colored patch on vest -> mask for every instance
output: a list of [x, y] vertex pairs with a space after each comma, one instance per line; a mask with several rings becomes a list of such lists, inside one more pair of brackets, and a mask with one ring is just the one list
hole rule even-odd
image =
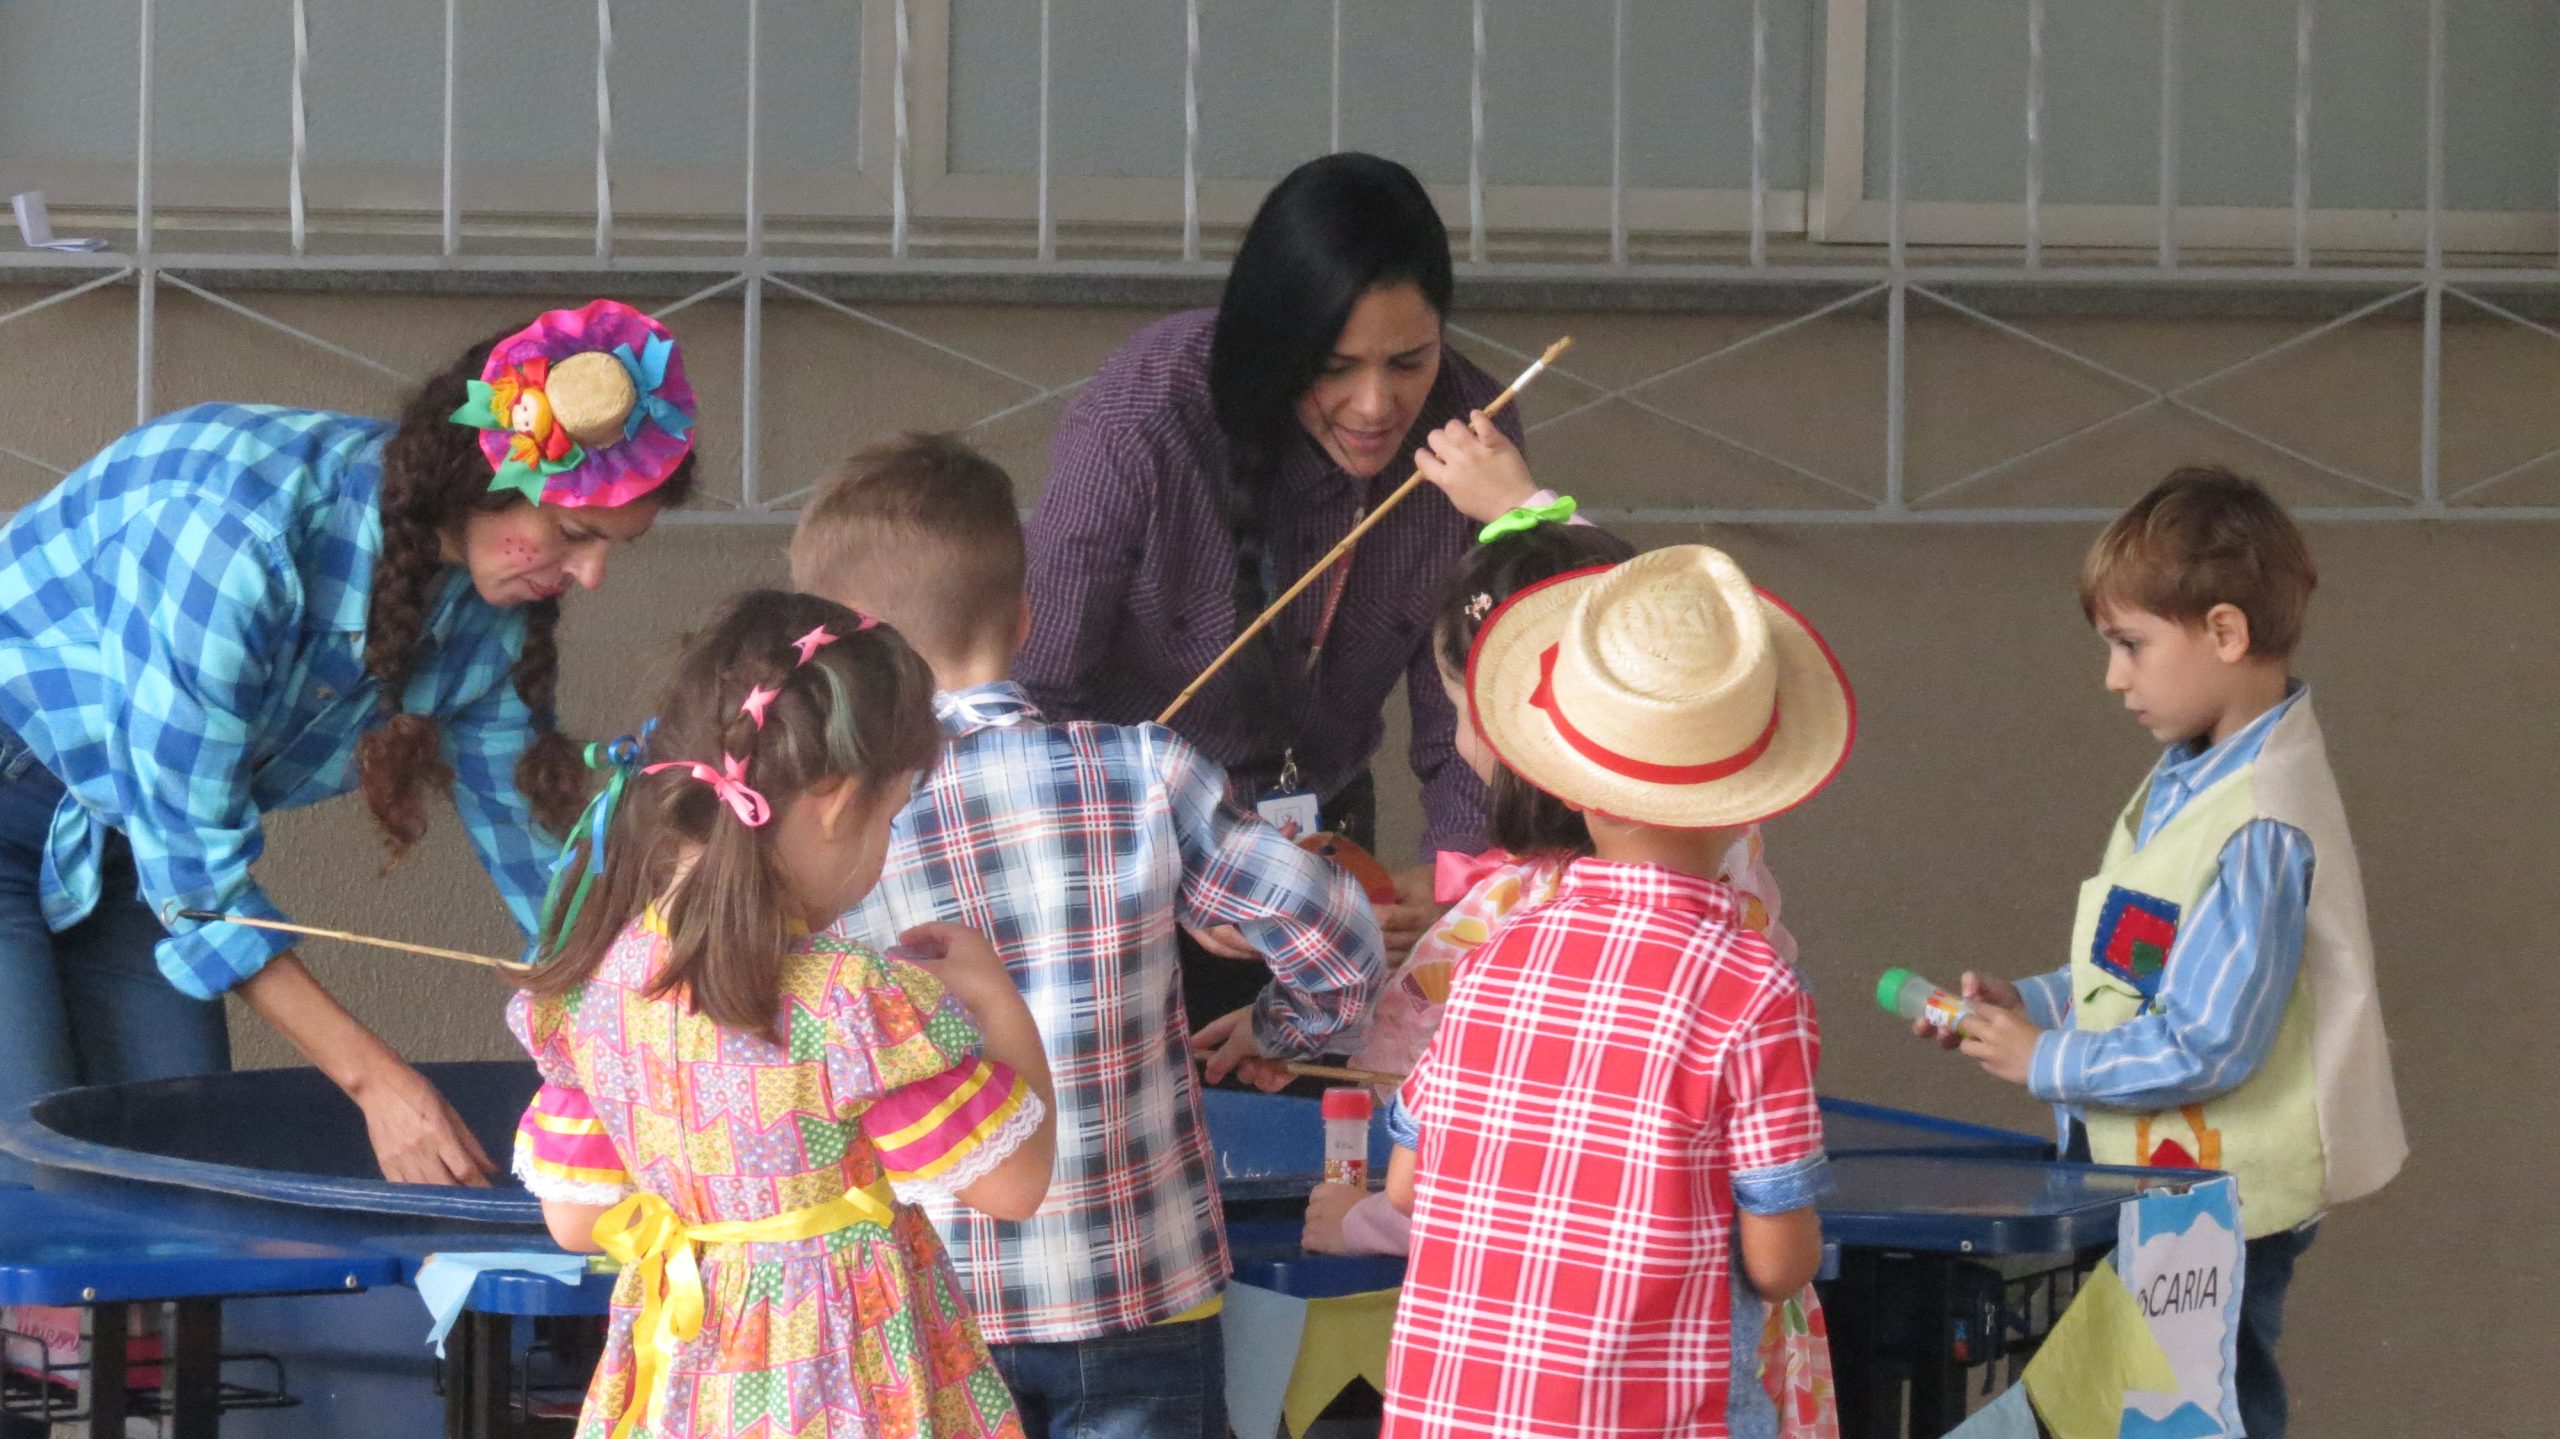
[[2186, 1105], [2174, 1112], [2183, 1123], [2186, 1140], [2160, 1131], [2177, 1127], [2163, 1122], [2171, 1112], [2163, 1111], [2139, 1116], [2136, 1121], [2135, 1163], [2147, 1167], [2222, 1169], [2222, 1132], [2208, 1124], [2204, 1105]]
[[2156, 997], [2162, 973], [2176, 936], [2181, 909], [2176, 903], [2119, 886], [2111, 888], [2103, 903], [2092, 943], [2092, 961], [2100, 970], [2133, 986], [2147, 1003]]

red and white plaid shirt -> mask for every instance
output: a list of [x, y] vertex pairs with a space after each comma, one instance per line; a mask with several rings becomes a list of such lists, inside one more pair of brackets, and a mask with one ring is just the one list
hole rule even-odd
[[1826, 1177], [1814, 1079], [1820, 1045], [1812, 1006], [1792, 968], [1740, 924], [1731, 888], [1652, 866], [1577, 860], [1552, 903], [1522, 912], [1460, 968], [1439, 1035], [1401, 1094], [1421, 1134], [1412, 1255], [1390, 1356], [1384, 1439], [1442, 1436], [1720, 1436], [1726, 1433], [1730, 1253], [1738, 1179], [1746, 1207], [1763, 1214], [1809, 1205]]

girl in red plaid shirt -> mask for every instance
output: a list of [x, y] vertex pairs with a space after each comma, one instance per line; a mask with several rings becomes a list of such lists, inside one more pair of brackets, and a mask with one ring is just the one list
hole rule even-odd
[[1747, 827], [1810, 796], [1846, 757], [1851, 726], [1847, 683], [1816, 634], [1715, 551], [1690, 545], [1529, 587], [1489, 615], [1472, 651], [1467, 693], [1478, 738], [1507, 769], [1585, 817], [1593, 854], [1566, 867], [1552, 900], [1519, 912], [1458, 968], [1441, 1029], [1398, 1100], [1400, 1134], [1419, 1146], [1391, 1169], [1390, 1192], [1414, 1216], [1412, 1254], [1390, 1365], [1386, 1436], [1728, 1435], [1733, 1371], [1735, 1273], [1771, 1301], [1792, 1299], [1812, 1278], [1821, 1245], [1811, 1203], [1824, 1184], [1812, 1006], [1791, 966], [1744, 923], [1742, 896], [1717, 876]]

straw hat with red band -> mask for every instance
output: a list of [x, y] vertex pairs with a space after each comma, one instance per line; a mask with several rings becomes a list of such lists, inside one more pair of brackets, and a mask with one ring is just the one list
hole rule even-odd
[[1537, 787], [1586, 809], [1632, 822], [1670, 828], [1715, 828], [1759, 821], [1792, 807], [1824, 786], [1845, 760], [1854, 736], [1854, 699], [1846, 676], [1817, 632], [1789, 607], [1756, 589], [1729, 556], [1692, 544], [1651, 551], [1616, 567], [1573, 572], [1520, 591], [1486, 620], [1469, 657], [1469, 691], [1476, 728], [1507, 767]]

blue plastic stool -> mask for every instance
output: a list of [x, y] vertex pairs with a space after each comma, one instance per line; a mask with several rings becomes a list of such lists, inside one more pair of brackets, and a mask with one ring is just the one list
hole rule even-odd
[[292, 1402], [284, 1393], [280, 1364], [272, 1394], [227, 1393], [221, 1377], [221, 1302], [227, 1299], [355, 1292], [397, 1279], [391, 1257], [360, 1249], [201, 1230], [25, 1187], [0, 1186], [0, 1304], [70, 1306], [85, 1309], [90, 1351], [74, 1413], [58, 1414], [45, 1396], [43, 1417], [80, 1423], [88, 1435], [122, 1439], [132, 1406], [127, 1373], [127, 1305], [166, 1302], [171, 1310], [170, 1342], [157, 1406], [170, 1417], [170, 1432], [182, 1439], [212, 1439], [224, 1408], [251, 1402], [274, 1408]]

